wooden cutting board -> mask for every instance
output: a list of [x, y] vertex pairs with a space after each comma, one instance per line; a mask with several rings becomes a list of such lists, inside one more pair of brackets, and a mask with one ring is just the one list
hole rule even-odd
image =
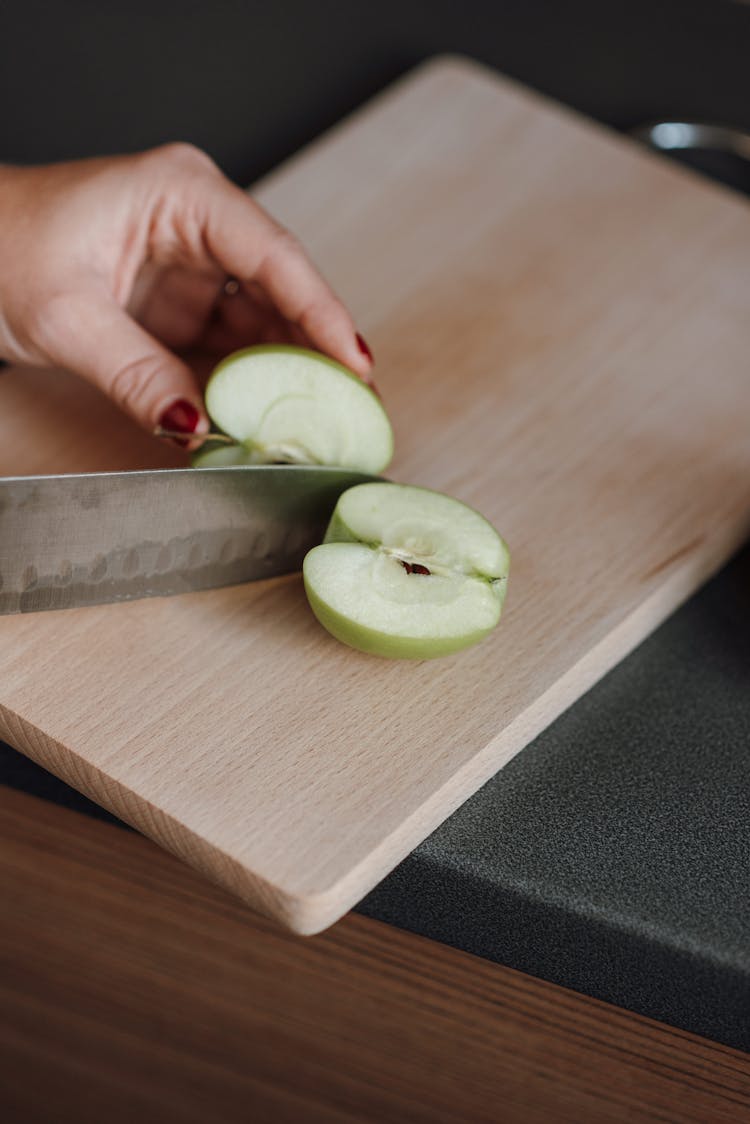
[[[303, 934], [320, 930], [345, 912], [463, 800], [660, 622], [723, 561], [750, 530], [750, 211], [743, 201], [465, 60], [447, 57], [421, 67], [264, 181], [256, 195], [301, 236], [353, 309], [378, 358], [377, 375], [398, 436], [392, 478], [442, 489], [480, 508], [508, 538], [513, 560], [505, 617], [493, 637], [466, 653], [431, 663], [387, 662], [353, 652], [326, 636], [307, 609], [299, 577], [150, 601], [0, 619], [0, 731], [12, 744], [253, 905]], [[90, 388], [66, 375], [9, 371], [0, 377], [0, 472], [11, 473], [157, 466], [180, 460], [134, 428]]]

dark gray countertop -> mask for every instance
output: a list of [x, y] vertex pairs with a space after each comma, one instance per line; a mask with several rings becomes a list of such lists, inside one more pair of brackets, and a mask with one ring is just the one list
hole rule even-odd
[[586, 993], [741, 1048], [750, 1049], [750, 547], [436, 831], [360, 905], [363, 912]]
[[[734, 1046], [750, 1050], [750, 551], [748, 547], [714, 580], [452, 816], [360, 904], [361, 912]], [[0, 746], [0, 780], [108, 820], [112, 817], [9, 748]]]

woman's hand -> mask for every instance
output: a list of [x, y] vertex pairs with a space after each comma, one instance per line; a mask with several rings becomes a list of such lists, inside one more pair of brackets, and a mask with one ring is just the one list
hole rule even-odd
[[173, 144], [141, 154], [30, 168], [0, 167], [0, 356], [16, 363], [67, 367], [92, 381], [147, 429], [164, 428], [199, 434], [209, 430], [202, 394], [193, 372], [174, 352], [197, 348], [222, 354], [256, 342], [291, 342], [326, 352], [368, 380], [373, 358], [349, 315], [293, 237], [220, 172], [207, 155], [187, 144]]

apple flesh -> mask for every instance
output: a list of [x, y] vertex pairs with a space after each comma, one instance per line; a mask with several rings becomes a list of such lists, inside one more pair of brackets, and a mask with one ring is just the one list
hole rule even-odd
[[283, 345], [261, 345], [233, 353], [217, 365], [206, 386], [206, 409], [216, 425], [238, 443], [223, 450], [215, 449], [197, 454], [192, 463], [205, 467], [212, 465], [282, 463], [338, 466], [377, 475], [389, 464], [393, 453], [393, 435], [390, 422], [377, 396], [363, 381], [339, 363], [319, 353], [302, 348]]
[[508, 548], [490, 523], [472, 508], [448, 496], [420, 487], [376, 482], [354, 486], [340, 496], [322, 544], [308, 552], [303, 567], [305, 591], [316, 618], [335, 638], [357, 649], [380, 656], [424, 659], [454, 653], [483, 639], [498, 623], [506, 591], [509, 566]]

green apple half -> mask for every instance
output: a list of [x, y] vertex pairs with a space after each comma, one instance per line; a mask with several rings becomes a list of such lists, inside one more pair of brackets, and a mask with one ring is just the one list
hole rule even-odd
[[473, 509], [446, 495], [419, 487], [377, 482], [357, 485], [341, 494], [322, 544], [309, 551], [303, 565], [305, 590], [315, 616], [334, 637], [359, 650], [380, 656], [424, 659], [453, 653], [481, 640], [497, 625], [506, 593], [509, 562], [507, 546], [489, 522]]
[[236, 441], [238, 445], [199, 452], [192, 462], [201, 467], [232, 464], [295, 463], [311, 465], [334, 465], [377, 475], [387, 466], [393, 454], [393, 435], [390, 422], [376, 394], [359, 378], [337, 362], [317, 352], [287, 345], [260, 345], [232, 353], [218, 364], [207, 383], [205, 399], [208, 413], [217, 426]]

